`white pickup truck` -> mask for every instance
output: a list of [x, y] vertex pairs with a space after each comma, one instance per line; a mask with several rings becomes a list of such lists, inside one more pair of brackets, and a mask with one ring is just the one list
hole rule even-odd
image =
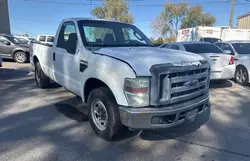
[[35, 77], [37, 84], [40, 88], [47, 88], [51, 79], [81, 98], [84, 102], [88, 103], [88, 113], [91, 124], [96, 134], [104, 139], [109, 140], [119, 132], [120, 128], [124, 125], [132, 129], [155, 129], [173, 127], [185, 121], [194, 121], [196, 117], [210, 108], [209, 99], [209, 81], [210, 65], [205, 59], [198, 55], [179, 51], [167, 50], [154, 47], [148, 38], [137, 28], [130, 24], [114, 21], [85, 19], [81, 18], [71, 18], [63, 20], [58, 29], [53, 46], [33, 43], [31, 51], [31, 62], [35, 67]]

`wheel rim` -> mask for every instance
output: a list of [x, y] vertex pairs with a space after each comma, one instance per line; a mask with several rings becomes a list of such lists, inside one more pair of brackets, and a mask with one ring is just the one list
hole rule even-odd
[[23, 53], [16, 53], [16, 55], [15, 56], [17, 61], [20, 62], [24, 62], [25, 61], [25, 57]]
[[99, 100], [95, 100], [91, 105], [91, 116], [92, 114], [93, 121], [97, 128], [102, 131], [106, 129], [108, 122], [108, 115], [107, 110], [104, 104]]
[[246, 71], [242, 70], [244, 69], [239, 69], [237, 72], [236, 77], [237, 81], [241, 83], [244, 83], [246, 80], [247, 75]]

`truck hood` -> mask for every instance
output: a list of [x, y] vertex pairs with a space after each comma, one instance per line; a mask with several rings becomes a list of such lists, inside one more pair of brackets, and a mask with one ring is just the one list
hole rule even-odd
[[165, 49], [154, 47], [113, 47], [109, 48], [103, 48], [97, 51], [95, 51], [95, 53], [112, 57], [124, 61], [130, 65], [134, 70], [136, 72], [137, 76], [149, 76], [151, 75], [150, 70], [151, 66], [158, 64], [165, 64], [169, 63], [174, 64], [178, 64], [182, 62], [196, 62], [202, 60], [204, 60], [204, 58], [196, 54], [180, 51], [175, 50]]

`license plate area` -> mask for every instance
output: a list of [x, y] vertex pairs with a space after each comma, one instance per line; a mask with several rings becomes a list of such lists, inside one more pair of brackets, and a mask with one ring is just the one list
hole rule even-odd
[[193, 109], [195, 110], [188, 111], [185, 115], [185, 119], [190, 122], [193, 122], [196, 118], [198, 115], [198, 109]]

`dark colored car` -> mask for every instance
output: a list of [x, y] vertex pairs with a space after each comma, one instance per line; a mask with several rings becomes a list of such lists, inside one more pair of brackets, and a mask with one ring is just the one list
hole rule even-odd
[[21, 43], [23, 42], [19, 40], [19, 39], [9, 35], [4, 34], [0, 34], [0, 53], [3, 58], [13, 58], [16, 62], [20, 63], [24, 63], [28, 61], [29, 59], [29, 45]]

